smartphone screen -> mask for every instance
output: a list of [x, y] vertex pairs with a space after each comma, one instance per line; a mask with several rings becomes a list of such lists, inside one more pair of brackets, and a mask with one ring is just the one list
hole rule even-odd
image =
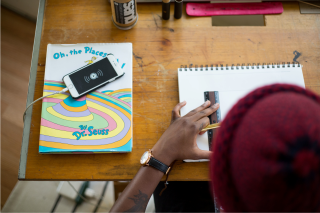
[[107, 57], [103, 59], [86, 67], [81, 70], [71, 74], [69, 76], [74, 86], [78, 92], [80, 94], [81, 94], [93, 88], [94, 87], [99, 85], [117, 76], [117, 74]]

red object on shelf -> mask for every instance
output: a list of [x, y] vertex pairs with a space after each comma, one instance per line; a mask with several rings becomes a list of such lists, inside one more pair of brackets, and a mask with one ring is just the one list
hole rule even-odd
[[186, 7], [186, 11], [189, 16], [211, 16], [232, 15], [245, 15], [268, 14], [278, 14], [283, 12], [283, 7], [281, 2], [264, 2], [262, 3], [187, 3]]

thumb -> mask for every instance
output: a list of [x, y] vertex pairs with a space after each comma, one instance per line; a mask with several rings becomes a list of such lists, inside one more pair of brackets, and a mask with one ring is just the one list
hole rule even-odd
[[180, 113], [181, 108], [186, 105], [186, 101], [184, 101], [179, 103], [173, 108], [172, 112], [171, 123], [176, 119], [181, 117], [179, 111]]
[[212, 154], [212, 151], [200, 150], [199, 148], [196, 152], [197, 159], [210, 159], [210, 155]]

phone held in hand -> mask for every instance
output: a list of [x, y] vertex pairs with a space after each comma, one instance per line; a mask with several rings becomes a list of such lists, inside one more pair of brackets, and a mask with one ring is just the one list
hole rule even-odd
[[78, 98], [106, 84], [111, 82], [120, 77], [124, 75], [124, 73], [116, 59], [112, 54], [108, 54], [106, 57], [92, 64], [87, 65], [76, 70], [64, 76], [63, 79], [64, 82], [68, 88], [72, 97], [74, 98]]

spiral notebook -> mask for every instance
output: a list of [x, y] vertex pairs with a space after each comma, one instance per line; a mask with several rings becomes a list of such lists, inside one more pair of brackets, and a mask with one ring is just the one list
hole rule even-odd
[[[251, 91], [259, 87], [276, 83], [281, 83], [294, 84], [303, 87], [305, 87], [301, 64], [295, 63], [279, 63], [277, 64], [247, 64], [227, 66], [219, 65], [192, 66], [182, 65], [178, 70], [179, 96], [180, 102], [186, 101], [187, 105], [181, 109], [181, 115], [183, 116], [189, 112], [202, 104], [209, 99], [210, 94], [212, 94], [212, 100], [220, 103], [220, 108], [215, 122], [219, 122], [224, 119], [224, 118], [232, 106], [241, 98]], [[210, 150], [210, 136], [207, 132], [197, 138], [198, 147], [203, 150]]]

